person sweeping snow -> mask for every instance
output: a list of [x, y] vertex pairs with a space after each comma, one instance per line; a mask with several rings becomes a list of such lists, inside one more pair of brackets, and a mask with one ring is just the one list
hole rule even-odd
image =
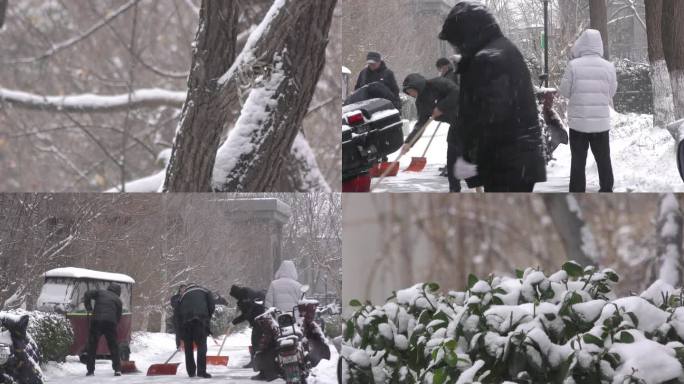
[[610, 151], [610, 111], [617, 88], [617, 79], [615, 66], [603, 58], [604, 51], [602, 37], [598, 30], [588, 29], [582, 33], [571, 50], [572, 59], [568, 64], [560, 88], [560, 94], [569, 99], [568, 116], [570, 131], [571, 160], [570, 193], [583, 193], [586, 189], [586, 161], [589, 147], [591, 148], [598, 168], [600, 183], [600, 192], [613, 192], [614, 180]]
[[[185, 357], [186, 369], [189, 377], [211, 378], [212, 377], [206, 370], [207, 338], [209, 334], [210, 321], [215, 310], [215, 299], [213, 294], [208, 290], [195, 284], [188, 284], [182, 291], [175, 310], [174, 317], [178, 319], [178, 323], [181, 324], [183, 342], [185, 347]], [[195, 362], [193, 350], [193, 345], [197, 345], [197, 362]]]
[[90, 290], [85, 293], [83, 300], [85, 308], [88, 313], [92, 312], [92, 319], [90, 322], [89, 335], [87, 349], [87, 376], [93, 376], [95, 369], [95, 363], [97, 352], [97, 347], [100, 339], [103, 335], [106, 340], [110, 353], [112, 361], [112, 366], [115, 376], [121, 376], [121, 367], [119, 349], [117, 337], [117, 327], [122, 315], [123, 306], [120, 298], [121, 292], [121, 287], [117, 284], [110, 284], [106, 290]]
[[450, 192], [461, 192], [460, 182], [454, 174], [454, 166], [457, 159], [461, 156], [460, 145], [458, 141], [457, 125], [459, 97], [459, 88], [457, 84], [444, 77], [427, 80], [420, 74], [415, 73], [407, 76], [403, 83], [403, 91], [410, 96], [414, 97], [418, 115], [418, 119], [413, 130], [406, 138], [402, 153], [406, 153], [411, 149], [410, 145], [415, 137], [431, 117], [437, 121], [450, 124], [448, 136], [447, 170]]
[[536, 183], [546, 181], [546, 170], [536, 101], [530, 74], [522, 55], [516, 46], [504, 36], [493, 15], [480, 2], [462, 1], [455, 5], [444, 23], [439, 38], [448, 41], [463, 56], [457, 68], [461, 84], [459, 116], [459, 130], [462, 134], [464, 155], [457, 160], [455, 174], [460, 180], [479, 175], [486, 192], [532, 192]]

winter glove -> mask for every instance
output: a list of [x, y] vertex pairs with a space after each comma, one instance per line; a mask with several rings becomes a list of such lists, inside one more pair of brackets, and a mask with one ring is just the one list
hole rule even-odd
[[469, 179], [478, 176], [477, 166], [468, 162], [463, 159], [463, 157], [459, 157], [454, 166], [454, 174], [456, 179], [463, 180]]

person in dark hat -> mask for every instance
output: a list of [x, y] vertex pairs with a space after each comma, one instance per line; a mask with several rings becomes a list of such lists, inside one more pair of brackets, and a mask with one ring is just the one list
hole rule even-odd
[[453, 64], [449, 59], [443, 57], [438, 59], [436, 63], [436, 67], [441, 77], [445, 78], [453, 82], [458, 85], [460, 83]]
[[87, 376], [93, 376], [95, 369], [95, 361], [97, 353], [97, 346], [101, 337], [104, 336], [108, 346], [112, 361], [112, 366], [115, 376], [121, 376], [121, 370], [117, 331], [118, 324], [122, 316], [122, 302], [120, 298], [121, 288], [118, 284], [110, 284], [106, 290], [91, 290], [86, 292], [83, 299], [84, 305], [87, 312], [92, 314], [90, 325], [87, 349]]
[[[175, 308], [174, 316], [181, 325], [183, 342], [185, 346], [185, 353], [186, 369], [189, 377], [211, 378], [212, 377], [206, 370], [207, 338], [209, 334], [210, 322], [215, 310], [215, 295], [207, 289], [194, 284], [188, 284], [180, 293], [180, 297]], [[193, 345], [197, 345], [197, 362], [195, 362], [193, 351]]]
[[356, 85], [354, 89], [357, 90], [372, 83], [379, 82], [385, 85], [389, 90], [393, 96], [391, 100], [399, 99], [399, 93], [400, 91], [393, 71], [388, 68], [380, 53], [376, 52], [369, 52], [367, 55], [367, 66], [360, 73]]

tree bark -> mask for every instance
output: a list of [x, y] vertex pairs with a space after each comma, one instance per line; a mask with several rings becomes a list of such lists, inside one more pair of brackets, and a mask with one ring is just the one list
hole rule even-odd
[[590, 10], [590, 27], [599, 31], [601, 34], [603, 40], [604, 50], [604, 58], [609, 61], [610, 58], [608, 36], [608, 25], [607, 0], [589, 0]]
[[582, 216], [581, 211], [574, 196], [563, 194], [548, 194], [543, 197], [545, 205], [562, 241], [568, 259], [573, 260], [585, 266], [597, 264], [597, 250], [593, 235], [588, 225], [584, 220]]
[[682, 246], [684, 218], [677, 199], [674, 194], [667, 194], [660, 199], [659, 210], [657, 216], [657, 228], [658, 278], [674, 286], [680, 285], [682, 274]]
[[[646, 20], [647, 30], [648, 50], [650, 65], [650, 74], [652, 86], [654, 109], [654, 126], [662, 128], [666, 128], [668, 124], [674, 121], [674, 108], [671, 83], [665, 59], [663, 47], [662, 18], [663, 0], [645, 0]], [[675, 139], [679, 137], [678, 133], [670, 132]]]
[[675, 118], [680, 119], [684, 118], [684, 22], [684, 1], [678, 0], [663, 0], [662, 37], [664, 54], [671, 80], [673, 96]]
[[[272, 191], [280, 178], [293, 143], [310, 104], [317, 84], [325, 64], [325, 56], [336, 0], [289, 0], [284, 6], [296, 4], [304, 8], [292, 25], [273, 25], [274, 32], [285, 37], [284, 44], [277, 49], [270, 65], [262, 75], [257, 77], [257, 84], [250, 92], [241, 116], [217, 155], [217, 165], [214, 171], [214, 190], [228, 192], [263, 192]], [[223, 77], [228, 85], [236, 79], [237, 70]]]
[[237, 29], [239, 13], [238, 0], [217, 1], [213, 0], [203, 0], [200, 10], [200, 22], [195, 41], [191, 71], [188, 81], [188, 93], [175, 139], [172, 153], [163, 189], [166, 192], [210, 192], [212, 172], [221, 134], [227, 122], [219, 103], [216, 80], [226, 72], [234, 61], [236, 56]]
[[0, 28], [2, 28], [4, 24], [5, 20], [6, 12], [8, 4], [8, 0], [0, 0]]

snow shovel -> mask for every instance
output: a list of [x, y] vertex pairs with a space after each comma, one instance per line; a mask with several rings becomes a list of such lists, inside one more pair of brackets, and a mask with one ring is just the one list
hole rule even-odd
[[220, 365], [227, 366], [229, 361], [229, 356], [221, 356], [222, 351], [229, 334], [234, 326], [231, 324], [225, 334], [219, 350], [217, 356], [213, 356], [207, 355], [206, 360], [208, 365]]
[[135, 361], [121, 361], [120, 364], [121, 372], [125, 374], [127, 374], [139, 372], [135, 364]]
[[147, 372], [147, 376], [173, 375], [177, 375], [177, 369], [180, 363], [168, 363], [178, 353], [179, 349], [176, 349], [170, 357], [162, 364], [154, 364], [149, 367]]
[[[409, 144], [409, 147], [413, 147], [418, 140], [423, 134], [427, 128], [434, 120], [431, 116], [429, 119], [423, 126], [411, 141]], [[376, 184], [371, 189], [371, 193], [375, 190], [393, 170], [394, 167], [390, 167], [385, 170]], [[400, 153], [394, 162], [399, 163], [405, 153]]]
[[422, 156], [420, 157], [413, 157], [411, 162], [409, 166], [403, 171], [407, 172], [422, 172], [427, 164], [427, 160], [426, 156], [429, 149], [442, 123], [439, 123], [434, 132]]

